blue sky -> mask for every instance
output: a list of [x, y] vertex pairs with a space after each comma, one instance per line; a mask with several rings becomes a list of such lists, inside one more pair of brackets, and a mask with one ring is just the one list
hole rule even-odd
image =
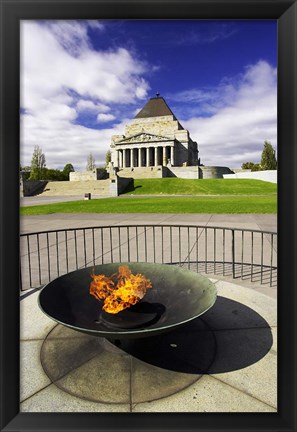
[[198, 142], [201, 160], [204, 165], [223, 165], [238, 169], [244, 161], [259, 162], [265, 139], [270, 141], [276, 150], [277, 118], [276, 80], [277, 76], [277, 25], [275, 20], [224, 21], [176, 20], [138, 20], [60, 21], [21, 21], [21, 165], [29, 165], [35, 145], [39, 145], [44, 151], [48, 168], [61, 168], [68, 163], [72, 163], [76, 170], [85, 170], [88, 154], [92, 153], [98, 166], [104, 164], [106, 152], [109, 148], [111, 135], [124, 133], [125, 126], [155, 93], [159, 91], [183, 126], [188, 129], [193, 140]]

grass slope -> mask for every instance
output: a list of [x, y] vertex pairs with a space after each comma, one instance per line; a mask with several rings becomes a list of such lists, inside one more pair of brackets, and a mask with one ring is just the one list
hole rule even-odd
[[141, 195], [161, 194], [202, 195], [249, 195], [276, 194], [277, 190], [277, 185], [272, 183], [258, 180], [242, 179], [202, 179], [198, 180], [175, 178], [165, 178], [161, 179], [134, 179], [134, 187], [130, 187], [126, 190], [126, 194]]
[[228, 213], [232, 214], [247, 213], [276, 213], [277, 209], [277, 201], [276, 196], [252, 196], [248, 197], [244, 196], [214, 197], [176, 197], [128, 198], [112, 198], [66, 202], [53, 204], [24, 207], [20, 209], [21, 215], [35, 215], [57, 213]]

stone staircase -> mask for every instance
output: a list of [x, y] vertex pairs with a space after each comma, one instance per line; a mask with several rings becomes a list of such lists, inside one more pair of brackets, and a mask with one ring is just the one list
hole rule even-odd
[[82, 195], [82, 199], [85, 193], [91, 193], [92, 195], [105, 196], [110, 196], [110, 179], [105, 179], [103, 180], [75, 181], [48, 181], [42, 192], [37, 195], [40, 196], [75, 196]]

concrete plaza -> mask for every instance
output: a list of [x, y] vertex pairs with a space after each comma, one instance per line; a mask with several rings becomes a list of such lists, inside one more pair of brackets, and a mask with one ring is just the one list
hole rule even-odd
[[[177, 330], [167, 333], [155, 341], [147, 339], [141, 350], [141, 342], [117, 348], [105, 340], [71, 331], [56, 323], [43, 314], [37, 305], [38, 291], [21, 299], [21, 412], [277, 412], [277, 321], [276, 288], [214, 276], [210, 278], [217, 287], [218, 297], [214, 306], [202, 316]], [[42, 216], [21, 217], [21, 232], [25, 233], [56, 229], [128, 224], [169, 224], [215, 226], [276, 231], [276, 215], [149, 214], [51, 214]]]

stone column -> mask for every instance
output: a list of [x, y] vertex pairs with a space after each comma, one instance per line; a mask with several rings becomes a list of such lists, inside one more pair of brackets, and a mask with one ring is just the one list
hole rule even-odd
[[146, 166], [149, 167], [150, 165], [150, 148], [148, 148], [150, 147], [146, 148]]
[[154, 163], [155, 161], [154, 165], [157, 166], [158, 164], [158, 147], [155, 147], [155, 159]]
[[123, 150], [120, 150], [119, 153], [120, 159], [120, 163], [119, 161], [120, 165], [120, 168], [123, 168]]
[[138, 167], [141, 167], [142, 166], [141, 155], [141, 147], [139, 147], [138, 150]]
[[120, 164], [119, 159], [119, 150], [116, 150], [116, 165], [118, 168]]
[[175, 150], [173, 145], [171, 148], [171, 165], [174, 166], [175, 164]]
[[163, 161], [162, 165], [165, 166], [167, 165], [166, 154], [166, 146], [164, 146], [163, 149]]
[[134, 166], [134, 149], [132, 149], [134, 148], [130, 149], [130, 167], [133, 168]]
[[124, 149], [122, 150], [123, 152], [123, 168], [126, 168], [126, 151], [128, 150]]

